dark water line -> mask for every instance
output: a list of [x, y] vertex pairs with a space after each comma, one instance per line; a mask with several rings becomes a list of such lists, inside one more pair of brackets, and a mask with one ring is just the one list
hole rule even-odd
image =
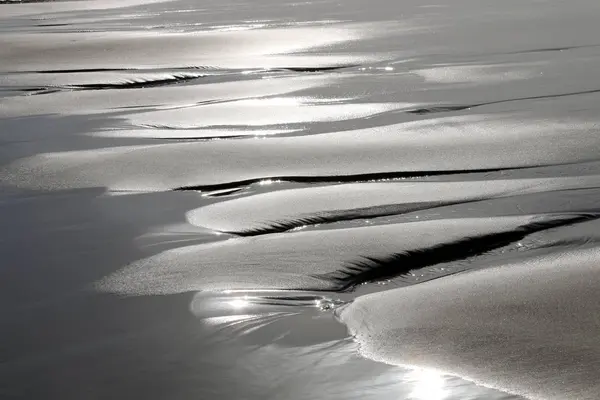
[[349, 175], [315, 176], [287, 176], [265, 177], [232, 182], [208, 185], [193, 185], [174, 188], [173, 191], [210, 191], [226, 189], [233, 189], [258, 183], [266, 180], [290, 182], [291, 183], [355, 183], [380, 180], [407, 179], [422, 178], [436, 176], [442, 176], [483, 173], [530, 169], [542, 167], [549, 167], [554, 165], [533, 165], [535, 166], [517, 167], [495, 168], [463, 170], [418, 171], [410, 172], [387, 172]]

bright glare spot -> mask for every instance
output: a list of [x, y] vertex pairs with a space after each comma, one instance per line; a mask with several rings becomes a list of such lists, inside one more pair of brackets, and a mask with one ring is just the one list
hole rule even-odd
[[410, 395], [410, 398], [416, 400], [445, 400], [449, 393], [444, 389], [445, 380], [443, 376], [434, 371], [423, 369], [418, 369], [410, 372], [410, 379], [414, 385], [413, 390]]
[[267, 180], [261, 180], [259, 183], [259, 185], [263, 186], [268, 185], [270, 185], [274, 183], [274, 181], [270, 179], [265, 179]]
[[246, 297], [242, 298], [238, 298], [231, 301], [229, 303], [230, 306], [235, 309], [241, 309], [247, 306], [249, 303]]
[[303, 226], [299, 226], [290, 230], [293, 232], [294, 231], [298, 231], [306, 229], [309, 226], [305, 225], [301, 225]]
[[310, 100], [309, 98], [295, 97], [290, 98], [282, 97], [275, 97], [273, 98], [263, 98], [253, 99], [239, 100], [234, 103], [234, 105], [255, 106], [263, 107], [268, 106], [299, 106]]
[[395, 69], [392, 67], [388, 66], [383, 69], [386, 71], [392, 71]]

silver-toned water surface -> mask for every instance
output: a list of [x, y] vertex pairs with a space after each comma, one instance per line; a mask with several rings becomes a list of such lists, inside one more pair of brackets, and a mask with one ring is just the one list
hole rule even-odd
[[600, 3], [590, 0], [329, 1], [157, 0], [15, 1], [0, 1], [0, 397], [10, 399], [318, 399], [597, 399], [600, 358], [597, 285], [600, 202], [600, 121], [597, 102], [600, 97]]

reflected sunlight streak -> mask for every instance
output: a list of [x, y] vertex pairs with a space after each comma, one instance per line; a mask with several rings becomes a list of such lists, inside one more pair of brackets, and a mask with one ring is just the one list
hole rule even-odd
[[233, 308], [237, 310], [237, 309], [241, 309], [249, 305], [249, 302], [246, 295], [242, 298], [237, 298], [228, 302], [229, 305]]
[[445, 383], [445, 378], [440, 374], [432, 370], [421, 369], [417, 369], [409, 373], [409, 380], [413, 385], [413, 389], [410, 395], [410, 398], [416, 400], [442, 400], [446, 399], [448, 392], [444, 389]]

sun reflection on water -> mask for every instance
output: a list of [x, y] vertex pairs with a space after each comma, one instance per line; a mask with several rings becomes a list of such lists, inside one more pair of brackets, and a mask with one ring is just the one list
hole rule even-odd
[[413, 389], [410, 395], [410, 399], [419, 400], [443, 400], [447, 398], [448, 392], [445, 388], [445, 380], [444, 376], [432, 370], [422, 369], [414, 369], [409, 375], [408, 379], [413, 385]]
[[247, 296], [242, 297], [244, 298], [236, 298], [228, 302], [228, 303], [233, 309], [238, 310], [246, 307], [250, 304], [249, 303]]

